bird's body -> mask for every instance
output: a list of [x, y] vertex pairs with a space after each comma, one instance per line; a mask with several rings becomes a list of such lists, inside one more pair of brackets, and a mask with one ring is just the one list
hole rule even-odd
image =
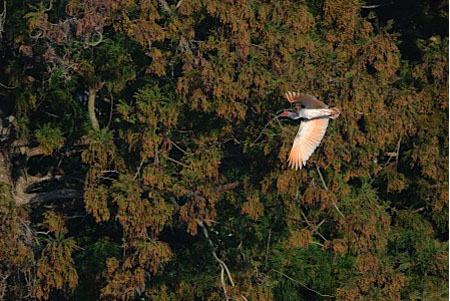
[[289, 166], [296, 169], [301, 169], [320, 143], [324, 136], [330, 119], [333, 119], [338, 117], [340, 113], [338, 109], [334, 108], [328, 108], [328, 106], [311, 95], [300, 95], [294, 92], [289, 92], [285, 95], [289, 102], [297, 104], [297, 111], [285, 111], [281, 116], [295, 120], [302, 119], [299, 130], [294, 140], [288, 161]]

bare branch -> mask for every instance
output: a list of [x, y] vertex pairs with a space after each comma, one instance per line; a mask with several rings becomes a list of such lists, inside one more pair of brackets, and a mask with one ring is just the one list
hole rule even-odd
[[165, 155], [163, 155], [166, 159], [173, 162], [186, 168], [189, 168], [189, 166], [177, 160]]
[[133, 179], [133, 180], [137, 180], [136, 179], [140, 174], [140, 172], [145, 160], [144, 161], [144, 157], [141, 161], [139, 166], [137, 170]]
[[180, 0], [177, 4], [175, 8], [176, 9], [178, 9], [181, 5], [184, 0]]
[[271, 236], [271, 229], [269, 229], [268, 239], [266, 247], [265, 262], [265, 267], [267, 267], [268, 261], [268, 256], [270, 244]]
[[[15, 89], [18, 87], [14, 86], [8, 86], [2, 83], [0, 83], [0, 87], [2, 87], [6, 89]], [[0, 29], [0, 39], [1, 37], [1, 28]], [[0, 18], [1, 18], [1, 14], [0, 13]], [[0, 20], [1, 23], [1, 19]], [[0, 25], [1, 27], [1, 24]]]
[[20, 146], [19, 149], [21, 153], [22, 154], [27, 156], [28, 158], [31, 157], [42, 155], [43, 155], [46, 153], [44, 149], [43, 148], [39, 146], [30, 148], [25, 146]]
[[15, 195], [16, 202], [18, 205], [31, 204], [35, 204], [41, 202], [47, 202], [52, 200], [61, 199], [79, 199], [83, 197], [83, 191], [79, 190], [69, 189], [63, 189], [49, 192], [31, 193], [29, 194]]
[[329, 295], [323, 294], [317, 291], [310, 288], [304, 284], [299, 281], [294, 279], [282, 272], [274, 269], [271, 269], [274, 271], [285, 277], [290, 280], [300, 285], [306, 289], [319, 295], [320, 296], [324, 297], [328, 297], [332, 298], [336, 296], [333, 295]]
[[259, 135], [257, 137], [252, 143], [250, 146], [254, 146], [259, 139], [260, 139], [263, 134], [265, 129], [270, 125], [274, 122], [272, 121], [278, 120], [279, 114], [278, 114], [274, 117], [268, 122], [267, 123], [261, 131]]
[[220, 192], [234, 189], [235, 188], [238, 186], [239, 186], [239, 181], [234, 181], [236, 182], [230, 182], [232, 183], [225, 184], [219, 187], [218, 192]]
[[103, 36], [101, 32], [97, 31], [96, 32], [99, 36], [98, 40], [94, 42], [89, 42], [88, 41], [87, 46], [92, 46], [94, 47], [100, 44], [103, 40]]
[[[320, 170], [316, 164], [316, 169], [318, 173], [324, 187], [327, 192], [328, 190], [328, 188], [320, 171]], [[345, 217], [338, 207], [336, 203], [334, 201], [333, 204], [338, 213], [344, 218], [345, 218]]]
[[365, 9], [372, 9], [380, 7], [388, 6], [393, 4], [395, 3], [391, 1], [391, 2], [385, 4], [373, 5], [365, 5], [359, 6], [360, 8]]
[[396, 156], [396, 166], [398, 166], [399, 154], [401, 141], [401, 137], [400, 137], [397, 145]]
[[197, 219], [196, 220], [197, 224], [203, 229], [203, 232], [210, 245], [212, 248], [212, 253], [215, 260], [219, 262], [220, 265], [224, 268], [227, 273], [228, 278], [230, 282], [231, 286], [235, 286], [235, 285], [230, 272], [226, 264], [219, 258], [218, 259], [217, 253], [216, 253], [214, 244], [210, 238], [206, 227], [203, 223], [203, 222]]
[[4, 26], [6, 18], [6, 5], [7, 1], [5, 0], [3, 3], [3, 10], [1, 14], [0, 15], [0, 39], [2, 38], [2, 34], [4, 30]]
[[114, 101], [112, 93], [110, 93], [110, 110], [109, 119], [106, 127], [109, 128], [110, 124], [112, 120], [113, 110]]
[[226, 285], [224, 277], [224, 269], [222, 265], [220, 265], [221, 271], [220, 276], [221, 274], [221, 280], [222, 286], [226, 300], [230, 300], [230, 298], [227, 293]]
[[[202, 228], [204, 236], [208, 241], [212, 249], [212, 254], [215, 260], [218, 262], [221, 269], [221, 280], [226, 300], [230, 300], [230, 298], [227, 293], [226, 286], [224, 278], [224, 269], [227, 274], [228, 278], [228, 279], [232, 287], [236, 286], [235, 285], [228, 267], [227, 266], [224, 261], [221, 260], [217, 255], [214, 244], [210, 238], [206, 227], [203, 223], [203, 222], [197, 219], [196, 220], [197, 224]], [[245, 297], [241, 295], [241, 296], [245, 301]]]
[[300, 210], [300, 211], [302, 215], [309, 227], [311, 227], [313, 233], [317, 233], [324, 241], [327, 241], [327, 239], [321, 234], [317, 231], [319, 227], [323, 224], [325, 220], [322, 220], [316, 228], [314, 228], [308, 220], [306, 216], [303, 211], [304, 210]]
[[183, 153], [186, 154], [188, 153], [184, 150], [171, 139], [169, 138], [170, 143]]
[[172, 14], [173, 13], [170, 7], [166, 1], [164, 0], [159, 0], [159, 2], [163, 10], [170, 14]]
[[46, 12], [50, 11], [53, 7], [53, 0], [50, 0], [50, 3], [48, 8], [44, 10], [46, 11], [44, 12]]
[[394, 152], [387, 152], [386, 155], [390, 157], [389, 158], [385, 164], [386, 166], [394, 156], [396, 160], [396, 166], [398, 166], [399, 155], [401, 140], [402, 138], [400, 137], [397, 144], [396, 151]]
[[95, 131], [99, 131], [100, 129], [100, 127], [98, 121], [96, 117], [95, 108], [95, 99], [98, 89], [94, 88], [89, 88], [88, 106], [88, 110], [89, 116], [91, 123], [92, 126]]

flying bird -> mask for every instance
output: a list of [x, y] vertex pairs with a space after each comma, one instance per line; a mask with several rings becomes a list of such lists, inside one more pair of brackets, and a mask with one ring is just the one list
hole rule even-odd
[[330, 108], [324, 103], [313, 96], [305, 94], [306, 95], [301, 95], [295, 92], [287, 92], [285, 96], [289, 102], [294, 103], [296, 107], [296, 111], [290, 110], [286, 110], [279, 116], [295, 120], [301, 119], [302, 121], [298, 132], [294, 140], [292, 148], [288, 159], [288, 163], [291, 168], [300, 169], [307, 164], [305, 163], [320, 143], [324, 136], [330, 119], [334, 119], [338, 117], [341, 112], [336, 108]]

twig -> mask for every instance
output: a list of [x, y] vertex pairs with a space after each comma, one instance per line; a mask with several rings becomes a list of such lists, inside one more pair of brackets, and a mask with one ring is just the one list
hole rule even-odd
[[133, 180], [137, 180], [135, 179], [139, 176], [140, 172], [141, 169], [143, 165], [145, 160], [144, 161], [144, 157], [141, 161], [139, 166], [137, 170], [133, 179]]
[[261, 131], [259, 135], [257, 137], [252, 143], [250, 146], [254, 146], [256, 143], [261, 137], [264, 131], [274, 120], [278, 120], [279, 114], [278, 114], [270, 120], [264, 127]]
[[188, 153], [184, 150], [171, 139], [169, 138], [170, 143], [183, 153], [186, 154]]
[[400, 136], [398, 143], [397, 142], [397, 147], [395, 152], [387, 152], [386, 155], [389, 156], [389, 157], [386, 163], [384, 164], [387, 165], [394, 156], [396, 159], [396, 166], [398, 166], [399, 152], [400, 148], [401, 138]]
[[6, 18], [6, 11], [7, 13], [6, 6], [6, 0], [4, 0], [3, 5], [3, 10], [1, 14], [0, 15], [0, 41], [2, 38], [2, 34], [4, 31], [4, 26]]
[[50, 231], [42, 232], [44, 231], [36, 231], [35, 234], [40, 234], [44, 235], [49, 236]]
[[316, 169], [318, 173], [323, 185], [325, 190], [328, 191], [328, 188], [320, 171], [320, 170], [316, 164]]
[[238, 185], [239, 187], [239, 181], [236, 181], [226, 184], [223, 185], [218, 187], [219, 189], [217, 190], [221, 192], [224, 191], [231, 190], [237, 187]]
[[222, 265], [220, 265], [221, 271], [220, 276], [221, 274], [221, 280], [222, 286], [226, 300], [229, 300], [230, 298], [227, 293], [226, 286], [224, 278], [224, 269]]
[[422, 207], [418, 208], [412, 211], [413, 212], [415, 213], [423, 211], [425, 208], [426, 207]]
[[92, 46], [94, 47], [100, 44], [103, 40], [103, 36], [101, 32], [97, 31], [95, 32], [98, 33], [99, 37], [99, 39], [97, 41], [93, 42], [89, 42], [88, 41], [87, 46]]
[[51, 10], [52, 10], [53, 6], [53, 0], [50, 0], [50, 3], [48, 8], [44, 10], [46, 11], [44, 12], [47, 12]]
[[12, 86], [8, 86], [2, 83], [0, 83], [0, 86], [6, 89], [16, 89], [17, 87]]
[[375, 5], [365, 5], [359, 6], [360, 8], [367, 9], [372, 9], [380, 7], [388, 6], [393, 4], [395, 2], [388, 2], [390, 3]]
[[328, 241], [324, 236], [317, 231], [318, 228], [324, 223], [325, 219], [321, 221], [317, 227], [315, 229], [308, 220], [306, 216], [303, 211], [304, 210], [300, 210], [300, 211], [302, 215], [305, 220], [305, 221], [311, 228], [313, 233], [317, 233], [324, 241]]
[[175, 8], [176, 9], [178, 9], [181, 5], [184, 0], [180, 0], [177, 4]]
[[173, 13], [170, 7], [166, 1], [164, 0], [159, 0], [159, 2], [161, 6], [162, 9], [168, 13], [171, 14]]
[[267, 51], [267, 49], [265, 49], [265, 48], [261, 46], [256, 44], [250, 43], [250, 45], [251, 45], [265, 51]]
[[319, 295], [320, 296], [324, 297], [328, 297], [332, 298], [336, 296], [332, 295], [329, 295], [323, 294], [317, 291], [310, 288], [304, 284], [299, 281], [294, 279], [282, 272], [274, 269], [272, 270], [280, 274], [290, 280], [298, 284], [299, 284], [306, 289]]
[[[328, 192], [328, 188], [320, 171], [320, 170], [316, 164], [316, 169], [318, 173], [324, 187], [327, 192]], [[339, 214], [344, 218], [345, 218], [345, 217], [338, 207], [336, 203], [334, 202], [332, 202], [332, 203]]]
[[[228, 267], [227, 266], [224, 261], [223, 262], [220, 258], [219, 259], [215, 250], [214, 244], [210, 238], [206, 227], [203, 223], [203, 222], [198, 219], [196, 219], [196, 223], [203, 229], [203, 233], [205, 237], [208, 241], [212, 249], [212, 253], [215, 260], [219, 263], [221, 270], [221, 279], [223, 290], [227, 301], [228, 300], [232, 299], [228, 296], [224, 277], [224, 271], [227, 273], [228, 279], [232, 287], [236, 286], [235, 285]], [[241, 294], [240, 297], [245, 301], [249, 301], [246, 297]]]
[[265, 267], [267, 267], [268, 261], [268, 256], [270, 244], [271, 236], [271, 229], [269, 229], [268, 239], [266, 248], [265, 261]]
[[112, 118], [113, 112], [113, 106], [114, 102], [113, 104], [114, 101], [112, 93], [110, 93], [110, 98], [111, 96], [110, 103], [110, 113], [108, 122], [106, 127], [109, 128]]
[[317, 226], [314, 231], [317, 231], [321, 225], [325, 222], [325, 219], [323, 219]]
[[396, 156], [396, 168], [398, 165], [399, 155], [401, 140], [402, 138], [400, 137], [397, 145]]
[[311, 244], [315, 244], [321, 246], [322, 247], [326, 247], [324, 245], [320, 243], [315, 241], [311, 241]]
[[212, 248], [212, 252], [213, 256], [225, 270], [227, 274], [231, 286], [235, 286], [235, 285], [230, 272], [226, 264], [220, 258], [219, 259], [215, 250], [214, 244], [210, 238], [207, 230], [206, 226], [204, 226], [203, 222], [197, 219], [196, 220], [197, 224], [202, 228], [204, 236], [205, 236], [209, 243]]
[[163, 155], [166, 159], [182, 166], [186, 168], [189, 168], [189, 166], [177, 160], [165, 155]]
[[119, 174], [120, 173], [116, 170], [105, 170], [101, 171], [101, 174], [111, 173], [115, 173]]

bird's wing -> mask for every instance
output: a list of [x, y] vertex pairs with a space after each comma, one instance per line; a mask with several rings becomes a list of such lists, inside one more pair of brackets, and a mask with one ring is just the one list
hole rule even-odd
[[289, 166], [296, 169], [301, 169], [306, 163], [306, 162], [320, 143], [324, 136], [329, 122], [329, 118], [319, 118], [301, 122], [299, 130], [294, 140], [293, 146], [290, 153], [288, 161]]
[[328, 108], [328, 106], [324, 103], [313, 96], [308, 94], [301, 95], [296, 92], [286, 92], [285, 96], [289, 102], [294, 103], [298, 103], [305, 108], [309, 109], [313, 109]]

